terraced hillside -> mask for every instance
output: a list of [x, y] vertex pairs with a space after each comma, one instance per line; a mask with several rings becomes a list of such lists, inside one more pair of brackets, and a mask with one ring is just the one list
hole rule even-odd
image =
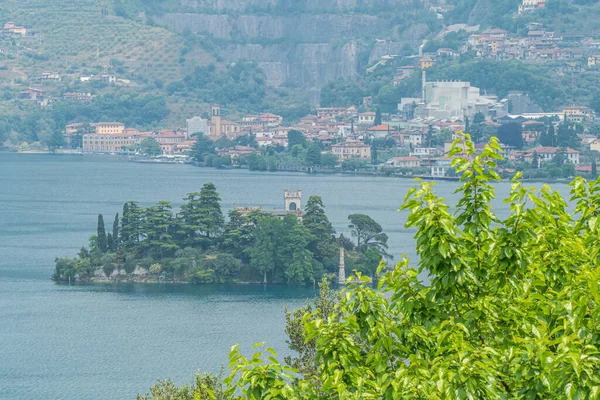
[[10, 63], [10, 67], [23, 68], [28, 75], [39, 74], [42, 70], [55, 69], [67, 69], [76, 73], [81, 69], [98, 66], [109, 67], [111, 60], [121, 62], [133, 73], [151, 79], [161, 79], [167, 81], [181, 79], [190, 68], [197, 64], [206, 64], [213, 58], [201, 49], [188, 53], [182, 63], [179, 59], [184, 44], [180, 36], [163, 28], [151, 26], [147, 24], [116, 16], [113, 0], [3, 0], [2, 22], [10, 21], [36, 32], [36, 36], [23, 41], [24, 53], [31, 52], [34, 60], [41, 60], [45, 62], [28, 62], [25, 56], [18, 57]]

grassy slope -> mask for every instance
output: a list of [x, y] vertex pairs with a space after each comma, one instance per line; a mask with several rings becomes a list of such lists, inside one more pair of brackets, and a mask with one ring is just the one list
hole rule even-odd
[[[187, 53], [184, 60], [180, 60], [180, 53], [184, 46], [182, 38], [176, 34], [165, 29], [115, 16], [113, 0], [3, 0], [0, 12], [0, 23], [10, 21], [36, 32], [38, 37], [17, 38], [19, 53], [10, 58], [0, 59], [0, 65], [23, 72], [29, 76], [35, 76], [44, 71], [53, 70], [59, 71], [65, 78], [66, 82], [76, 81], [81, 74], [109, 72], [111, 60], [118, 60], [124, 63], [126, 71], [118, 76], [129, 79], [142, 86], [146, 82], [152, 83], [158, 79], [167, 82], [181, 79], [197, 65], [205, 65], [212, 61], [212, 56], [197, 47]], [[187, 116], [197, 105], [192, 104], [176, 105], [177, 99], [169, 99], [170, 106], [176, 111], [172, 118]], [[1, 38], [0, 47], [9, 47], [11, 40], [7, 38]], [[36, 60], [31, 54], [42, 56], [45, 60]], [[102, 16], [102, 9], [108, 9], [109, 16]]]

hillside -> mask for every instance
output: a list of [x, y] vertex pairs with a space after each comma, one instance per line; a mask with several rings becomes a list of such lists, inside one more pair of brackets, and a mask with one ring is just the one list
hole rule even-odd
[[[406, 60], [399, 57], [367, 74], [367, 67], [375, 65], [386, 55], [412, 56], [424, 40], [432, 38], [446, 23], [478, 23], [485, 27], [500, 26], [512, 32], [522, 32], [526, 23], [536, 21], [563, 33], [592, 32], [600, 27], [600, 4], [584, 0], [549, 0], [545, 9], [514, 18], [519, 0], [447, 0], [454, 8], [442, 16], [428, 10], [430, 2], [423, 0], [2, 0], [0, 4], [0, 24], [11, 22], [28, 29], [28, 35], [0, 35], [0, 113], [0, 143], [7, 139], [33, 141], [49, 137], [66, 123], [115, 118], [142, 128], [183, 126], [187, 117], [206, 113], [210, 103], [220, 103], [227, 117], [233, 119], [246, 113], [275, 112], [292, 121], [306, 114], [312, 105], [361, 105], [363, 96], [373, 96], [374, 105], [393, 112], [399, 99], [418, 92], [419, 82], [413, 79], [398, 86], [391, 85], [396, 68]], [[563, 89], [559, 99], [542, 92], [540, 102], [552, 108], [562, 101], [576, 102], [581, 94], [587, 102], [595, 89], [585, 81], [595, 80], [595, 75], [588, 74], [576, 82], [577, 91], [569, 93], [569, 77], [556, 78], [546, 77], [545, 87], [560, 85]], [[442, 79], [454, 77], [479, 79], [476, 65], [466, 70], [457, 65], [435, 67], [431, 74]], [[46, 97], [56, 101], [52, 107], [41, 108], [33, 102], [21, 98], [28, 87], [44, 90]], [[66, 92], [91, 93], [88, 102], [72, 103], [62, 100]], [[512, 89], [484, 81], [484, 89], [499, 92]], [[46, 71], [60, 74], [60, 81], [38, 79]], [[141, 116], [136, 106], [148, 104]], [[528, 90], [527, 84], [519, 83], [519, 90]]]
[[[218, 102], [232, 113], [256, 112], [279, 107], [278, 111], [293, 116], [318, 101], [320, 88], [333, 79], [357, 77], [370, 64], [387, 54], [411, 54], [426, 36], [439, 28], [439, 23], [420, 0], [300, 0], [231, 0], [4, 0], [0, 6], [0, 23], [13, 22], [28, 29], [27, 37], [0, 37], [0, 79], [11, 91], [5, 98], [14, 98], [19, 91], [33, 85], [56, 97], [66, 92], [90, 92], [96, 96], [126, 91], [164, 96], [170, 112], [164, 125], [181, 124], [185, 118], [207, 108], [207, 103]], [[104, 74], [114, 75], [127, 84], [117, 90], [111, 86], [82, 84], [80, 77]], [[248, 82], [247, 77], [240, 80], [239, 73], [231, 70], [231, 65], [241, 63], [252, 77], [249, 89], [261, 97], [259, 102], [247, 93], [240, 93], [235, 87]], [[61, 82], [39, 82], [32, 80], [46, 71], [57, 71], [61, 76]], [[23, 112], [23, 108], [14, 104], [1, 104], [3, 109]]]
[[[2, 8], [2, 20], [11, 21], [24, 26], [36, 33], [35, 37], [23, 38], [23, 48], [30, 51], [13, 62], [17, 65], [24, 66], [27, 74], [38, 74], [47, 69], [61, 69], [76, 72], [100, 68], [109, 69], [111, 60], [119, 60], [128, 68], [128, 72], [147, 79], [162, 79], [166, 80], [183, 77], [186, 68], [197, 63], [208, 63], [213, 59], [205, 52], [198, 50], [186, 57], [187, 65], [178, 63], [179, 55], [185, 45], [179, 36], [165, 29], [127, 19], [114, 15], [114, 0], [4, 0]], [[36, 63], [36, 58], [45, 62]], [[31, 62], [26, 62], [29, 55]], [[109, 14], [103, 16], [103, 11]]]

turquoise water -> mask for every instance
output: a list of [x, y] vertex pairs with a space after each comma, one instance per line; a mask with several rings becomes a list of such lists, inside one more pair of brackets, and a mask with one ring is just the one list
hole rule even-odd
[[[217, 370], [225, 363], [231, 346], [238, 342], [248, 353], [253, 343], [266, 341], [281, 354], [285, 354], [284, 306], [297, 307], [317, 293], [314, 288], [275, 286], [160, 285], [78, 286], [59, 285], [50, 281], [55, 256], [71, 256], [83, 245], [96, 226], [97, 214], [114, 215], [126, 200], [138, 200], [144, 206], [165, 199], [179, 207], [186, 193], [198, 190], [207, 180], [215, 183], [221, 195], [223, 208], [228, 210], [234, 204], [282, 208], [283, 189], [302, 189], [305, 202], [311, 194], [322, 195], [330, 219], [338, 231], [348, 233], [347, 214], [366, 213], [382, 224], [390, 239], [390, 253], [414, 255], [412, 233], [402, 227], [407, 214], [396, 211], [413, 182], [409, 180], [343, 176], [311, 176], [303, 174], [273, 173], [204, 169], [181, 165], [134, 164], [104, 157], [0, 154], [0, 399], [134, 399], [136, 394], [144, 392], [159, 378], [172, 377], [178, 384], [191, 380], [195, 371]], [[437, 184], [437, 192], [454, 202], [455, 181]], [[501, 198], [508, 194], [508, 185], [502, 184], [497, 187]], [[496, 201], [498, 214], [505, 214], [507, 207]]]

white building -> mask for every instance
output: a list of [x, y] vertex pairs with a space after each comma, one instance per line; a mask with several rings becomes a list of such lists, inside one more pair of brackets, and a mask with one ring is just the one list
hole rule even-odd
[[194, 117], [190, 119], [186, 119], [187, 129], [187, 133], [188, 137], [195, 133], [201, 133], [208, 134], [208, 125], [206, 120], [198, 116], [194, 116]]
[[443, 156], [442, 158], [434, 158], [429, 160], [430, 168], [430, 173], [432, 177], [445, 177], [448, 171], [451, 167], [452, 160]]
[[538, 8], [540, 8], [544, 7], [547, 0], [523, 0], [521, 5], [519, 5], [518, 9], [518, 13], [521, 14], [533, 11]]
[[413, 118], [432, 118], [441, 120], [460, 119], [466, 117], [472, 118], [478, 112], [482, 112], [486, 118], [496, 118], [505, 116], [508, 112], [508, 100], [504, 99], [500, 101], [494, 96], [482, 95], [480, 89], [471, 85], [470, 82], [452, 81], [427, 82], [424, 74], [422, 86], [422, 97], [418, 103], [412, 99], [401, 99], [399, 106], [400, 111], [408, 115], [407, 108], [412, 104], [417, 107], [412, 111]]
[[421, 157], [419, 158], [427, 157], [431, 157], [437, 154], [438, 153], [438, 149], [434, 148], [424, 147], [417, 147], [413, 149], [413, 150], [410, 154], [410, 156]]
[[[534, 154], [537, 154], [538, 161], [539, 165], [542, 165], [553, 160], [559, 150], [558, 148], [554, 147], [545, 147], [540, 146], [533, 148], [526, 151], [523, 158], [525, 162], [532, 162], [534, 158]], [[572, 164], [576, 166], [580, 166], [580, 152], [576, 150], [569, 148], [565, 148], [565, 155], [568, 161]]]
[[402, 140], [403, 144], [407, 146], [411, 146], [411, 144], [413, 148], [420, 147], [423, 143], [423, 136], [424, 136], [422, 132], [414, 131], [406, 131], [401, 133], [403, 139]]
[[374, 112], [365, 112], [360, 114], [359, 113], [359, 117], [358, 121], [360, 125], [373, 125], [375, 121], [376, 113]]
[[399, 157], [391, 158], [390, 160], [386, 161], [385, 166], [391, 168], [418, 168], [421, 166], [421, 162], [419, 158], [412, 156], [406, 157]]

